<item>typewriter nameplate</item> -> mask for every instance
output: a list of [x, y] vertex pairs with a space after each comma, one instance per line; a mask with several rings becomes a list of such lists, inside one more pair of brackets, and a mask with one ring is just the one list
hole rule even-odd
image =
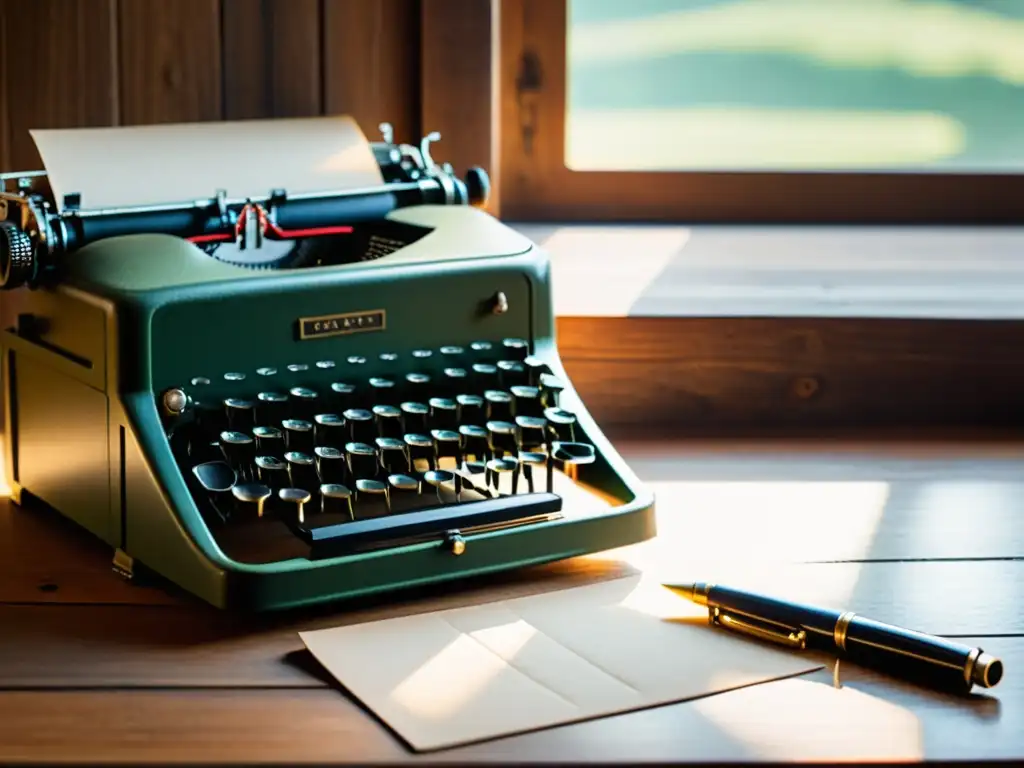
[[299, 318], [299, 336], [301, 340], [313, 339], [364, 332], [377, 331], [383, 331], [386, 327], [386, 310], [376, 310], [303, 318]]

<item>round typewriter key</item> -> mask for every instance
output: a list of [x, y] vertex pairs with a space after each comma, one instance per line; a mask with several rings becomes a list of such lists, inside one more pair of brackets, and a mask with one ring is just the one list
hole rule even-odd
[[199, 387], [203, 387], [208, 385], [211, 383], [209, 379], [205, 377], [193, 377], [190, 382], [192, 386]]
[[381, 466], [387, 474], [411, 471], [411, 467], [404, 440], [388, 437], [380, 437], [375, 440]]
[[345, 411], [343, 415], [349, 427], [348, 433], [350, 442], [365, 443], [371, 442], [376, 436], [376, 427], [373, 419], [373, 415], [370, 411], [363, 409], [350, 409]]
[[396, 383], [391, 379], [380, 377], [371, 377], [368, 382], [370, 389], [370, 395], [373, 402], [378, 402], [380, 398], [386, 396], [394, 387]]
[[345, 481], [347, 467], [344, 453], [336, 447], [318, 446], [315, 450], [315, 462], [318, 475], [321, 483], [341, 483]]
[[443, 389], [454, 398], [459, 393], [467, 391], [468, 387], [468, 375], [466, 369], [459, 367], [450, 367], [443, 370]]
[[463, 425], [458, 429], [462, 439], [461, 444], [462, 454], [467, 461], [486, 462], [490, 457], [490, 451], [488, 441], [488, 431], [479, 425]]
[[306, 489], [312, 491], [319, 487], [320, 483], [317, 473], [313, 456], [303, 452], [290, 451], [285, 454], [285, 460], [288, 466], [290, 487]]
[[519, 451], [516, 442], [516, 428], [515, 424], [505, 421], [492, 420], [486, 424], [489, 435], [489, 448], [494, 458], [502, 458], [506, 452], [515, 454]]
[[299, 364], [288, 364], [287, 368], [289, 372], [295, 373], [308, 371], [309, 367], [308, 364], [301, 363]]
[[458, 406], [458, 420], [460, 424], [471, 423], [479, 423], [484, 421], [485, 414], [484, 407], [484, 400], [480, 395], [465, 394], [461, 394], [456, 397], [456, 401]]
[[429, 385], [431, 378], [428, 374], [416, 372], [412, 372], [405, 375], [406, 382], [412, 387], [420, 387]]
[[367, 496], [369, 500], [375, 499], [379, 499], [383, 501], [388, 513], [391, 513], [389, 488], [387, 484], [381, 481], [372, 479], [360, 479], [355, 482], [357, 500]]
[[210, 494], [223, 494], [229, 492], [237, 479], [237, 474], [228, 464], [222, 461], [213, 461], [197, 465], [193, 469], [193, 473], [203, 488]]
[[[527, 490], [530, 494], [535, 492], [533, 468], [543, 465], [547, 462], [547, 455], [540, 452], [529, 452], [525, 451], [520, 453], [518, 457], [521, 470], [524, 477], [527, 483]], [[513, 494], [518, 493], [518, 485], [519, 473], [517, 472], [513, 477]], [[552, 492], [549, 487], [548, 492]]]
[[311, 452], [314, 446], [313, 442], [313, 427], [312, 423], [304, 420], [294, 419], [286, 419], [282, 421], [285, 438], [285, 446], [288, 451]]
[[548, 371], [548, 366], [539, 358], [535, 356], [528, 356], [523, 362], [524, 367], [527, 375], [527, 385], [532, 386], [538, 386], [541, 375]]
[[323, 370], [336, 368], [336, 362], [332, 360], [320, 360], [315, 363], [316, 367]]
[[[596, 459], [595, 448], [590, 444], [575, 442], [553, 442], [551, 449], [551, 459], [562, 462], [565, 474], [571, 479], [576, 480], [578, 466], [593, 463]], [[554, 461], [548, 462], [549, 489], [551, 486], [551, 479]]]
[[416, 349], [418, 350], [413, 350], [412, 355], [413, 358], [419, 360], [426, 360], [432, 357], [433, 351], [429, 349]]
[[427, 435], [416, 433], [410, 433], [403, 436], [403, 440], [407, 447], [410, 464], [413, 470], [419, 471], [416, 468], [416, 463], [421, 461], [426, 463], [428, 469], [436, 469], [436, 459], [434, 455], [433, 440]]
[[485, 359], [493, 354], [494, 346], [491, 341], [484, 340], [479, 341], [475, 341], [470, 344], [470, 348], [474, 355], [479, 359]]
[[565, 382], [552, 374], [544, 373], [539, 376], [539, 387], [541, 391], [541, 396], [543, 404], [547, 407], [557, 407], [560, 394], [565, 388]]
[[421, 487], [421, 482], [408, 474], [391, 474], [387, 480], [389, 486], [391, 490], [392, 505], [396, 505], [401, 504], [401, 499], [412, 499], [420, 493]]
[[255, 458], [258, 480], [275, 491], [285, 487], [289, 484], [288, 465], [278, 457], [260, 455]]
[[238, 398], [226, 398], [223, 402], [228, 426], [230, 430], [239, 431], [246, 431], [251, 430], [254, 425], [254, 402]]
[[522, 362], [518, 361], [502, 360], [497, 363], [499, 374], [499, 380], [503, 389], [509, 389], [514, 386], [526, 384], [527, 378], [525, 368]]
[[282, 515], [288, 523], [300, 525], [305, 524], [305, 507], [312, 499], [310, 492], [300, 488], [281, 488], [278, 493], [278, 497], [281, 503]]
[[282, 393], [272, 392], [261, 392], [257, 395], [255, 409], [255, 421], [259, 424], [265, 426], [279, 426], [287, 416], [288, 395]]
[[304, 387], [295, 387], [290, 390], [292, 417], [303, 420], [311, 420], [317, 408], [318, 397], [318, 393], [314, 390]]
[[508, 360], [521, 361], [527, 357], [529, 353], [529, 344], [527, 340], [520, 338], [507, 338], [502, 341], [503, 357]]
[[430, 422], [436, 429], [448, 429], [453, 430], [458, 428], [458, 413], [456, 400], [436, 397], [429, 400], [430, 412]]
[[543, 447], [546, 443], [546, 430], [547, 422], [544, 418], [532, 416], [516, 416], [515, 423], [517, 428], [516, 439], [517, 446], [519, 451], [529, 451]]
[[228, 372], [223, 375], [224, 380], [234, 382], [243, 381], [246, 377], [245, 373], [237, 372]]
[[575, 430], [576, 418], [575, 414], [567, 410], [556, 407], [551, 407], [544, 410], [544, 415], [550, 425], [550, 429], [555, 435], [557, 440], [565, 442], [575, 442]]
[[425, 472], [422, 479], [428, 484], [436, 489], [437, 497], [439, 502], [444, 503], [444, 499], [443, 490], [448, 486], [452, 486], [453, 492], [456, 479], [456, 475], [452, 471], [436, 469]]
[[220, 446], [226, 460], [234, 470], [244, 477], [248, 474], [249, 466], [255, 457], [255, 443], [253, 438], [247, 434], [235, 431], [225, 431], [220, 434]]
[[345, 382], [334, 382], [330, 385], [331, 393], [330, 397], [332, 406], [336, 412], [343, 412], [348, 409], [355, 407], [356, 403], [355, 395], [356, 389], [355, 385]]
[[277, 368], [270, 367], [261, 367], [256, 371], [259, 376], [266, 377], [275, 376], [278, 372]]
[[428, 431], [429, 410], [428, 406], [418, 402], [402, 402], [401, 409], [403, 416], [403, 428], [406, 433], [411, 433], [418, 434]]
[[484, 396], [486, 407], [486, 418], [490, 421], [510, 421], [512, 418], [512, 396], [507, 392], [499, 390], [486, 390]]
[[232, 491], [235, 501], [235, 511], [239, 520], [251, 520], [263, 517], [265, 501], [271, 496], [272, 492], [270, 488], [264, 484], [252, 482], [233, 486]]
[[481, 392], [499, 387], [499, 379], [497, 366], [490, 363], [473, 363], [471, 370], [471, 377], [473, 389]]
[[325, 483], [320, 486], [321, 510], [322, 514], [342, 514], [350, 520], [355, 520], [350, 489], [343, 484], [335, 483]]
[[253, 434], [256, 440], [256, 450], [258, 456], [283, 456], [284, 450], [284, 436], [282, 430], [275, 427], [259, 426], [253, 428]]
[[377, 432], [380, 437], [391, 438], [400, 438], [405, 431], [403, 427], [402, 416], [402, 412], [399, 408], [389, 405], [377, 405], [373, 407], [373, 412], [377, 426]]
[[512, 458], [497, 458], [489, 460], [486, 466], [487, 470], [487, 485], [494, 488], [496, 492], [501, 493], [501, 476], [510, 476], [510, 485], [514, 480], [515, 476], [514, 474], [518, 469], [519, 465], [517, 460]]
[[349, 365], [356, 366], [364, 365], [366, 362], [366, 357], [357, 355], [353, 355], [346, 358], [346, 360]]
[[447, 360], [451, 360], [459, 358], [464, 355], [465, 351], [463, 347], [455, 345], [447, 345], [440, 348], [440, 355]]
[[379, 360], [381, 363], [384, 370], [390, 371], [394, 369], [398, 360], [398, 355], [393, 352], [384, 352], [379, 355]]
[[332, 413], [314, 415], [314, 441], [316, 446], [328, 446], [341, 447], [348, 439], [346, 433], [346, 423], [343, 417]]
[[374, 446], [363, 442], [354, 441], [345, 445], [348, 472], [350, 477], [358, 479], [371, 479], [377, 477], [379, 464]]
[[543, 407], [540, 401], [540, 391], [538, 388], [524, 385], [512, 386], [510, 391], [513, 398], [514, 414], [518, 416], [540, 416], [543, 412]]

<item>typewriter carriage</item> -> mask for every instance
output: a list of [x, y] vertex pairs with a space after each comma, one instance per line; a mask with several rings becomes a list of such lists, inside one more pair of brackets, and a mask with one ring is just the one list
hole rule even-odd
[[[635, 543], [654, 536], [653, 500], [598, 428], [564, 372], [555, 342], [548, 255], [521, 236], [462, 200], [392, 206], [384, 216], [360, 216], [355, 229], [401, 238], [370, 258], [262, 269], [208, 256], [203, 245], [174, 233], [126, 233], [81, 244], [48, 265], [49, 279], [21, 289], [26, 309], [16, 326], [2, 331], [7, 476], [15, 501], [36, 500], [53, 507], [115, 548], [115, 569], [130, 577], [136, 561], [214, 606], [251, 610], [280, 609], [552, 561]], [[360, 380], [406, 374], [422, 364], [414, 350], [471, 349], [474, 340], [489, 340], [498, 348], [506, 338], [523, 338], [537, 367], [561, 382], [558, 406], [575, 415], [575, 440], [592, 446], [594, 460], [572, 472], [567, 462], [556, 477], [567, 491], [581, 487], [586, 506], [564, 495], [560, 517], [507, 515], [469, 528], [435, 522], [405, 538], [381, 539], [369, 548], [337, 550], [339, 540], [313, 541], [329, 524], [318, 525], [312, 507], [309, 524], [281, 526], [281, 508], [235, 529], [212, 513], [210, 499], [191, 474], [192, 444], [183, 454], [177, 441], [179, 417], [161, 409], [166, 392], [179, 389], [192, 407], [257, 396], [259, 370], [276, 369], [284, 379], [295, 362], [308, 366], [279, 387], [329, 392], [350, 358], [365, 358]], [[385, 328], [303, 338], [302, 318], [375, 312], [384, 309]], [[417, 168], [415, 153], [386, 149], [392, 174], [386, 194]], [[41, 188], [43, 180], [32, 176], [18, 195]], [[192, 382], [208, 378], [210, 391], [199, 395]], [[547, 490], [543, 474], [536, 477], [538, 498]], [[397, 352], [400, 368], [379, 354]], [[246, 372], [244, 381], [224, 377], [231, 372]], [[447, 375], [444, 366], [433, 365], [431, 375]], [[409, 509], [391, 515], [398, 526]], [[335, 369], [315, 365], [332, 358]]]

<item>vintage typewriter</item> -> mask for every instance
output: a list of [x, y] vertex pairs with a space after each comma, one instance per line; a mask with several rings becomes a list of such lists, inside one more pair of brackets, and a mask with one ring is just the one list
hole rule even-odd
[[15, 503], [47, 505], [96, 535], [113, 548], [114, 571], [126, 577], [152, 571], [217, 607], [248, 610], [280, 609], [527, 566], [627, 545], [654, 536], [653, 501], [589, 415], [561, 366], [554, 333], [550, 270], [545, 252], [480, 209], [488, 193], [487, 173], [474, 167], [461, 178], [429, 156], [434, 133], [417, 146], [396, 144], [387, 125], [381, 142], [364, 142], [379, 170], [379, 185], [333, 192], [268, 189], [262, 197], [236, 198], [213, 189], [207, 199], [96, 209], [82, 191], [55, 192], [48, 181], [54, 170], [4, 175], [0, 212], [0, 300], [17, 301], [17, 320], [2, 332], [6, 473]]

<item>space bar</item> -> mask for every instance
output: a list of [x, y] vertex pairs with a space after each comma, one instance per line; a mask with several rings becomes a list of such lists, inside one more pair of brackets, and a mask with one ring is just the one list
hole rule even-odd
[[311, 547], [310, 559], [334, 557], [406, 541], [441, 536], [454, 529], [466, 530], [481, 527], [526, 521], [560, 512], [562, 508], [562, 497], [551, 493], [533, 493], [461, 503], [448, 504], [394, 515], [313, 528], [301, 528], [295, 531]]

